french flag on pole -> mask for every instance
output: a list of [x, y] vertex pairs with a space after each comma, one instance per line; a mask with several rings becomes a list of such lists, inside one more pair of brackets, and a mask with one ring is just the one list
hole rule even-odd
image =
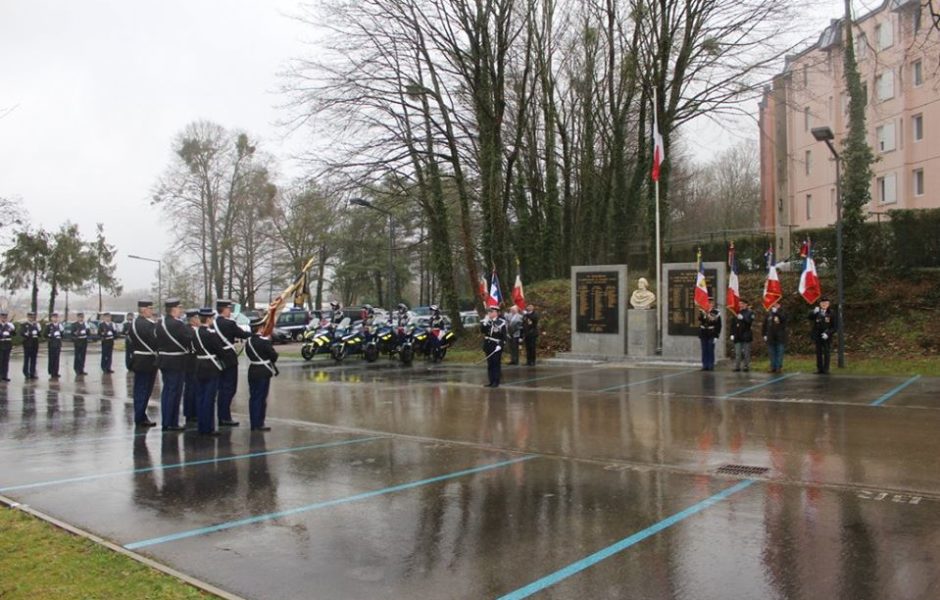
[[486, 280], [485, 275], [481, 275], [480, 280], [478, 286], [478, 295], [481, 300], [485, 305], [488, 304], [488, 286]]
[[709, 297], [701, 254], [701, 250], [699, 250], [697, 256], [698, 268], [698, 272], [696, 280], [696, 286], [694, 292], [694, 301], [702, 310], [707, 312], [709, 309]]
[[782, 286], [775, 265], [773, 251], [771, 247], [765, 255], [768, 260], [768, 273], [764, 288], [763, 299], [763, 306], [767, 311], [782, 298]]
[[517, 274], [512, 293], [513, 304], [521, 310], [525, 310], [526, 305], [523, 286], [521, 278], [521, 275]]
[[822, 296], [821, 285], [817, 272], [814, 259], [812, 257], [812, 247], [811, 242], [808, 238], [803, 244], [801, 251], [801, 256], [805, 257], [804, 269], [801, 275], [799, 285], [799, 292], [806, 302], [812, 305]]
[[740, 294], [739, 290], [738, 267], [736, 259], [736, 252], [732, 241], [729, 247], [728, 262], [730, 271], [728, 280], [727, 301], [727, 308], [736, 315], [740, 312]]
[[487, 306], [500, 306], [502, 300], [502, 296], [500, 290], [498, 277], [494, 268], [492, 274], [487, 301]]
[[653, 161], [651, 173], [651, 177], [653, 181], [659, 181], [661, 165], [665, 160], [665, 150], [663, 138], [659, 130], [658, 123], [658, 119], [656, 112], [655, 97], [654, 100], [654, 111], [653, 134]]

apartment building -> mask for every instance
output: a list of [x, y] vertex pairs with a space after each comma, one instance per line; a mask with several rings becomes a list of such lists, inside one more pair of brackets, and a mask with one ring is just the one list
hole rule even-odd
[[[929, 10], [923, 9], [919, 0], [886, 0], [881, 6], [856, 19], [853, 33], [860, 74], [866, 91], [866, 109], [868, 138], [877, 160], [873, 166], [872, 199], [868, 207], [869, 218], [877, 219], [893, 208], [940, 208], [940, 31], [935, 30]], [[829, 149], [811, 135], [811, 128], [829, 126], [835, 134], [835, 147], [840, 151], [848, 123], [848, 100], [843, 67], [844, 26], [842, 20], [833, 20], [814, 45], [786, 60], [785, 68], [768, 86], [759, 105], [762, 204], [761, 218], [764, 229], [775, 232], [778, 257], [788, 256], [791, 250], [791, 237], [797, 229], [831, 226], [836, 220], [836, 168]]]

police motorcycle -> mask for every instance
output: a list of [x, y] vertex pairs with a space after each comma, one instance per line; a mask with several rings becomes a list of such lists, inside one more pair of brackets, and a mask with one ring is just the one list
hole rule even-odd
[[431, 309], [432, 313], [424, 333], [418, 337], [422, 343], [423, 354], [431, 361], [435, 363], [441, 362], [446, 355], [448, 349], [456, 339], [456, 334], [447, 326], [447, 322], [437, 305], [431, 305]]
[[345, 359], [348, 355], [355, 354], [362, 354], [365, 341], [365, 335], [362, 319], [352, 323], [346, 318], [337, 328], [332, 345], [330, 347], [330, 355], [336, 362], [340, 362]]
[[392, 335], [392, 329], [385, 324], [380, 324], [375, 321], [375, 310], [371, 305], [367, 304], [363, 307], [362, 315], [363, 319], [362, 330], [363, 339], [364, 339], [362, 351], [363, 355], [367, 362], [375, 362], [378, 358], [381, 352], [387, 347]]
[[304, 360], [311, 360], [319, 354], [331, 354], [332, 347], [337, 337], [337, 326], [342, 320], [339, 303], [331, 301], [331, 313], [329, 317], [323, 315], [316, 324], [311, 324], [304, 333], [302, 338], [303, 344], [301, 348], [301, 354]]

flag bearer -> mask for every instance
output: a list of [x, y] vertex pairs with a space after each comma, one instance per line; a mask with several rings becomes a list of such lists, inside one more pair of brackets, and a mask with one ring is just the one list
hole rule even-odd
[[269, 336], [261, 336], [261, 328], [264, 322], [261, 318], [251, 321], [252, 334], [246, 345], [245, 351], [250, 363], [248, 371], [250, 424], [252, 431], [269, 431], [270, 427], [265, 425], [266, 410], [271, 378], [279, 374], [276, 365], [278, 354], [274, 348]]

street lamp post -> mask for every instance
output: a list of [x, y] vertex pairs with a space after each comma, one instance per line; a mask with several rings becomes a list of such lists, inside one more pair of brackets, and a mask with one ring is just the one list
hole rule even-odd
[[386, 215], [388, 220], [389, 236], [388, 253], [387, 294], [386, 298], [387, 308], [390, 312], [393, 308], [392, 303], [393, 290], [394, 266], [392, 254], [393, 254], [394, 224], [392, 213], [389, 211], [376, 206], [370, 202], [362, 198], [354, 198], [349, 200], [349, 203], [378, 211]]
[[128, 257], [134, 259], [150, 262], [156, 263], [158, 266], [158, 294], [157, 305], [160, 306], [162, 302], [162, 261], [156, 259], [130, 254], [129, 253]]
[[836, 168], [836, 196], [837, 220], [836, 227], [837, 261], [838, 328], [837, 326], [838, 346], [837, 363], [839, 368], [845, 368], [844, 333], [844, 286], [843, 263], [843, 230], [842, 211], [843, 201], [841, 193], [841, 158], [833, 143], [835, 137], [831, 127], [825, 126], [811, 129], [812, 134], [816, 141], [821, 141], [825, 142], [835, 160]]

